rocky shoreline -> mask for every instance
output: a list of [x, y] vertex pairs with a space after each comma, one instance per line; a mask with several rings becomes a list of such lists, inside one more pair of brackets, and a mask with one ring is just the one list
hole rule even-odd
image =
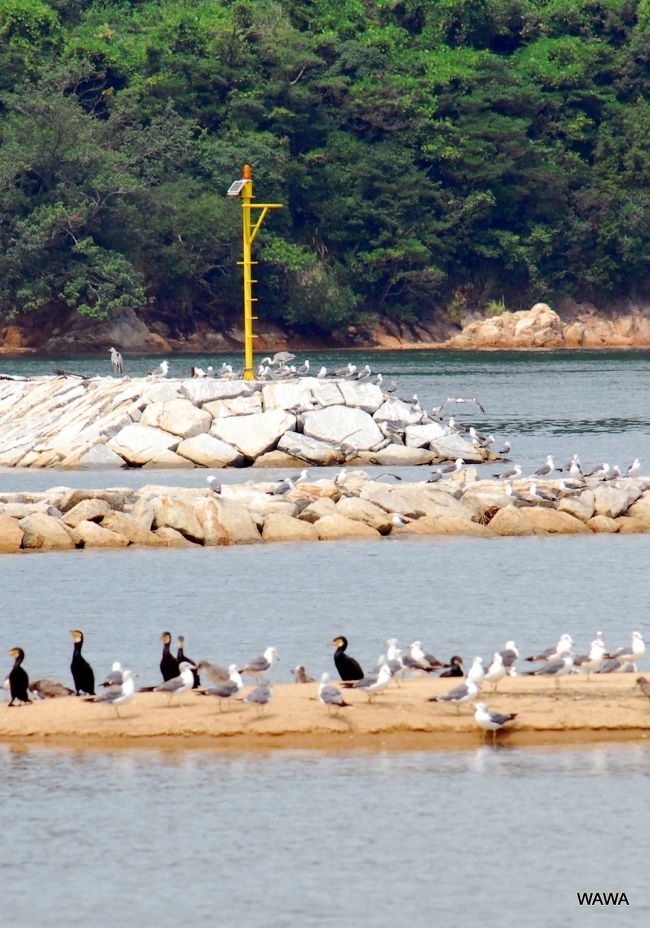
[[[350, 325], [329, 334], [286, 330], [261, 318], [257, 324], [257, 352], [273, 352], [288, 349], [306, 351], [331, 350], [503, 350], [650, 349], [650, 310], [647, 303], [627, 303], [605, 314], [592, 305], [565, 301], [556, 313], [545, 303], [538, 303], [528, 310], [495, 312], [479, 317], [471, 312], [457, 321], [447, 317], [405, 321], [382, 316], [373, 323]], [[0, 325], [0, 357], [42, 356], [61, 357], [104, 353], [112, 345], [119, 347], [124, 355], [194, 355], [240, 353], [243, 349], [243, 328], [238, 322], [214, 321], [211, 325], [200, 319], [188, 333], [178, 333], [161, 321], [143, 320], [132, 310], [124, 307], [107, 320], [95, 320], [68, 313], [59, 318], [28, 318]]]
[[[338, 474], [333, 478], [285, 485], [274, 482], [237, 484], [201, 489], [150, 485], [139, 488], [75, 489], [57, 487], [42, 493], [0, 493], [0, 553], [142, 546], [180, 548], [274, 542], [405, 537], [468, 536], [487, 539], [501, 536], [650, 533], [650, 478], [620, 478], [615, 483], [592, 480], [577, 490], [566, 490], [563, 480], [538, 481], [534, 498], [530, 479], [516, 480], [514, 500], [503, 481], [478, 479], [476, 468], [468, 466], [435, 484], [424, 482], [392, 484], [370, 478], [361, 470]], [[541, 487], [550, 499], [536, 502]], [[288, 485], [287, 492], [276, 492]]]
[[474, 463], [490, 458], [486, 450], [476, 446], [446, 424], [429, 419], [419, 405], [388, 396], [376, 383], [306, 377], [269, 382], [211, 378], [171, 379], [56, 376], [0, 379], [0, 467], [112, 468], [281, 467], [342, 464], [417, 465], [457, 459]]

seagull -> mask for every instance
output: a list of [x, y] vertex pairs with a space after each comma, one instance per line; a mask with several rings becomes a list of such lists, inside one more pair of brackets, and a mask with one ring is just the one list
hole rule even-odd
[[388, 664], [383, 663], [377, 675], [366, 676], [349, 684], [348, 687], [362, 689], [367, 693], [369, 703], [373, 700], [374, 695], [387, 687], [391, 679], [392, 675], [391, 670]]
[[159, 366], [149, 372], [149, 376], [158, 377], [166, 377], [169, 371], [169, 363], [167, 360], [163, 360]]
[[123, 359], [121, 354], [118, 350], [113, 347], [109, 349], [110, 353], [111, 363], [115, 374], [123, 374]]
[[118, 718], [120, 717], [118, 706], [132, 699], [135, 693], [134, 672], [125, 669], [122, 673], [122, 682], [108, 687], [105, 692], [94, 697], [94, 702], [106, 702], [114, 707]]
[[315, 682], [313, 678], [307, 674], [306, 670], [304, 665], [298, 665], [290, 671], [294, 674], [296, 684], [305, 684]]
[[438, 669], [442, 669], [445, 665], [436, 657], [430, 653], [424, 652], [421, 641], [417, 640], [410, 645], [410, 657], [424, 668], [428, 672]]
[[507, 456], [510, 452], [512, 448], [510, 441], [505, 441], [502, 447], [497, 453], [501, 456]]
[[645, 641], [642, 635], [639, 631], [634, 631], [632, 634], [631, 646], [624, 646], [618, 649], [615, 652], [605, 655], [610, 659], [618, 660], [622, 662], [636, 662], [644, 658], [646, 653]]
[[464, 463], [462, 458], [459, 457], [455, 459], [454, 464], [448, 464], [443, 466], [439, 468], [440, 472], [444, 474], [458, 473], [462, 470]]
[[383, 381], [383, 377], [381, 373], [377, 373], [373, 381], [374, 384], [380, 386], [380, 388]]
[[546, 458], [546, 463], [533, 473], [533, 477], [543, 477], [548, 475], [554, 471], [555, 467], [552, 455], [548, 454]]
[[271, 490], [266, 491], [267, 495], [282, 496], [287, 494], [294, 489], [296, 480], [292, 477], [283, 477], [281, 481]]
[[[44, 678], [29, 683], [28, 690], [38, 699], [49, 699], [75, 695], [75, 691], [67, 687], [55, 680]], [[8, 677], [4, 682], [6, 688], [10, 688]]]
[[428, 698], [428, 701], [437, 702], [449, 702], [454, 704], [459, 712], [461, 704], [474, 700], [478, 694], [479, 690], [477, 685], [473, 680], [467, 679], [467, 681], [457, 686], [442, 696]]
[[279, 659], [278, 653], [275, 647], [267, 647], [263, 655], [252, 659], [245, 665], [239, 669], [239, 672], [255, 678], [259, 680], [270, 670], [274, 662]]
[[318, 697], [320, 702], [328, 707], [328, 714], [333, 707], [336, 710], [344, 707], [348, 707], [351, 705], [345, 702], [341, 690], [330, 684], [330, 673], [324, 672], [321, 677], [318, 693]]
[[494, 477], [501, 479], [520, 478], [522, 475], [522, 466], [518, 464], [515, 464], [512, 469], [503, 473], [499, 474], [493, 474]]
[[573, 657], [570, 653], [556, 661], [548, 662], [540, 668], [532, 671], [527, 671], [525, 675], [553, 676], [556, 688], [559, 688], [559, 677], [573, 673], [574, 664]]
[[583, 478], [583, 473], [580, 461], [576, 459], [576, 460], [572, 462], [569, 468], [569, 473], [571, 477], [576, 478]]
[[633, 462], [627, 469], [625, 475], [626, 477], [631, 478], [637, 477], [640, 473], [641, 467], [640, 460], [636, 457]]
[[467, 674], [466, 681], [472, 681], [479, 689], [483, 682], [485, 677], [485, 672], [483, 665], [482, 658], [478, 656], [474, 658], [474, 659], [471, 667]]
[[319, 379], [323, 379], [327, 377], [328, 376], [328, 372], [326, 367], [322, 365], [316, 376], [318, 380]]
[[385, 391], [386, 393], [390, 394], [394, 393], [397, 388], [397, 383], [394, 381], [392, 381], [386, 386]]
[[237, 695], [243, 687], [243, 682], [237, 668], [237, 664], [230, 664], [228, 670], [228, 680], [217, 684], [202, 691], [202, 695], [217, 697], [220, 701], [219, 705], [221, 709], [221, 700], [225, 699], [229, 699]]
[[103, 682], [99, 684], [102, 687], [120, 686], [123, 682], [123, 672], [120, 662], [114, 662], [112, 665], [112, 669]]
[[359, 381], [367, 379], [372, 373], [370, 366], [366, 364], [361, 372], [358, 373], [356, 379]]
[[604, 662], [606, 650], [604, 643], [601, 638], [597, 638], [592, 642], [589, 654], [579, 656], [574, 659], [574, 665], [578, 673], [587, 674], [588, 680], [592, 672], [597, 673], [601, 670]]
[[296, 374], [302, 376], [309, 375], [310, 363], [307, 358], [304, 363], [296, 369]]
[[477, 397], [447, 397], [439, 409], [440, 412], [448, 403], [461, 404], [465, 404], [470, 403], [478, 406], [482, 413], [485, 414], [485, 409]]
[[499, 652], [502, 659], [503, 665], [507, 673], [512, 676], [516, 675], [516, 662], [520, 656], [518, 648], [513, 640], [510, 640], [506, 642], [504, 650]]
[[494, 691], [496, 691], [498, 684], [506, 675], [506, 670], [501, 653], [496, 651], [493, 656], [493, 660], [484, 676], [484, 682], [490, 682], [494, 684]]
[[270, 701], [272, 697], [272, 688], [270, 683], [264, 682], [256, 687], [244, 697], [244, 701], [255, 705], [258, 710], [258, 715], [262, 715], [264, 708]]
[[194, 680], [193, 665], [187, 661], [182, 661], [179, 666], [180, 674], [155, 687], [153, 692], [163, 692], [169, 694], [168, 705], [169, 706], [174, 695], [180, 696], [194, 687]]
[[210, 489], [217, 495], [220, 495], [222, 491], [222, 484], [218, 481], [216, 477], [212, 476], [208, 476], [206, 479]]
[[227, 669], [222, 666], [214, 664], [206, 660], [202, 660], [195, 666], [198, 673], [206, 678], [213, 684], [218, 684], [230, 680], [230, 667]]
[[545, 650], [527, 658], [525, 660], [530, 662], [537, 661], [557, 661], [570, 653], [574, 642], [569, 634], [565, 633], [561, 636], [556, 646], [548, 648]]
[[444, 475], [441, 470], [437, 470], [432, 472], [430, 476], [425, 483], [436, 483], [443, 479]]
[[503, 714], [492, 711], [483, 703], [476, 703], [475, 706], [476, 711], [474, 717], [478, 726], [486, 732], [491, 731], [494, 744], [497, 731], [501, 730], [506, 724], [512, 721], [517, 717], [517, 713]]
[[347, 479], [347, 472], [345, 468], [342, 468], [335, 478], [333, 482], [336, 486], [340, 486], [344, 484]]
[[560, 483], [559, 488], [560, 491], [566, 494], [574, 494], [581, 491], [585, 488], [586, 484], [567, 480], [563, 479]]
[[578, 455], [574, 453], [571, 460], [562, 466], [557, 468], [558, 471], [563, 472], [570, 471], [571, 467], [575, 465], [580, 468], [581, 467], [580, 462]]
[[593, 469], [593, 470], [582, 475], [585, 477], [602, 477], [606, 476], [610, 469], [608, 463], [604, 462]]
[[505, 488], [505, 493], [514, 500], [524, 502], [529, 502], [526, 498], [513, 488], [512, 484], [509, 482], [507, 482]]
[[281, 367], [285, 366], [295, 359], [295, 354], [287, 351], [282, 351], [274, 354], [272, 358], [266, 359], [271, 365]]
[[528, 497], [536, 500], [548, 502], [557, 502], [557, 498], [543, 490], [539, 489], [536, 483], [532, 481], [528, 493]]

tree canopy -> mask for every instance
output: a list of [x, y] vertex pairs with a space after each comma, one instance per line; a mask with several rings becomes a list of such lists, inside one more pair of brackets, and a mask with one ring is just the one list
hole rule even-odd
[[189, 320], [198, 312], [240, 312], [240, 210], [223, 195], [246, 161], [252, 165], [257, 196], [287, 204], [265, 224], [256, 246], [263, 265], [258, 294], [265, 316], [299, 327], [331, 328], [380, 313], [407, 318], [429, 318], [461, 303], [479, 306], [497, 298], [517, 307], [539, 298], [614, 299], [647, 291], [650, 202], [650, 0], [244, 0], [3, 0], [0, 9], [0, 310], [5, 317], [59, 304], [102, 318], [121, 306], [154, 307]]

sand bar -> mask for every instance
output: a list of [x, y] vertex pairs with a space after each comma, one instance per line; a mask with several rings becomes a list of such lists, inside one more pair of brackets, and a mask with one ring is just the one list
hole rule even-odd
[[[273, 699], [261, 717], [255, 707], [237, 700], [219, 707], [218, 701], [193, 692], [183, 695], [180, 705], [167, 706], [167, 697], [157, 693], [138, 693], [132, 702], [121, 707], [118, 719], [113, 708], [74, 697], [44, 701], [16, 709], [0, 704], [0, 741], [16, 744], [35, 743], [106, 748], [129, 747], [211, 748], [242, 750], [277, 748], [300, 749], [446, 749], [476, 747], [484, 737], [474, 723], [472, 708], [427, 702], [429, 697], [447, 692], [454, 680], [424, 679], [392, 684], [369, 704], [365, 695], [356, 691], [345, 691], [351, 707], [331, 716], [317, 698], [317, 684], [274, 686]], [[550, 679], [518, 677], [502, 681], [496, 694], [486, 685], [479, 698], [493, 710], [518, 713], [518, 719], [497, 737], [508, 745], [571, 744], [610, 740], [632, 740], [650, 738], [650, 702], [635, 686], [636, 674], [611, 674], [587, 678], [576, 676], [562, 679], [559, 693]]]

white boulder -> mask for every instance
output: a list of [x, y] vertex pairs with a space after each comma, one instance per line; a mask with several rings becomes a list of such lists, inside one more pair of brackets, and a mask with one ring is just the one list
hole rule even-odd
[[135, 465], [145, 464], [150, 460], [164, 451], [176, 449], [181, 439], [177, 436], [156, 428], [147, 427], [140, 424], [133, 424], [125, 426], [108, 444], [112, 450], [130, 464]]
[[359, 450], [368, 450], [382, 442], [384, 437], [376, 423], [368, 413], [360, 409], [343, 406], [332, 406], [304, 414], [304, 434], [325, 441], [336, 443], [346, 442]]
[[214, 420], [209, 434], [237, 448], [248, 458], [255, 458], [276, 446], [280, 437], [286, 432], [294, 429], [296, 424], [295, 416], [286, 412], [282, 409], [275, 409], [267, 412], [241, 417], [230, 417]]

